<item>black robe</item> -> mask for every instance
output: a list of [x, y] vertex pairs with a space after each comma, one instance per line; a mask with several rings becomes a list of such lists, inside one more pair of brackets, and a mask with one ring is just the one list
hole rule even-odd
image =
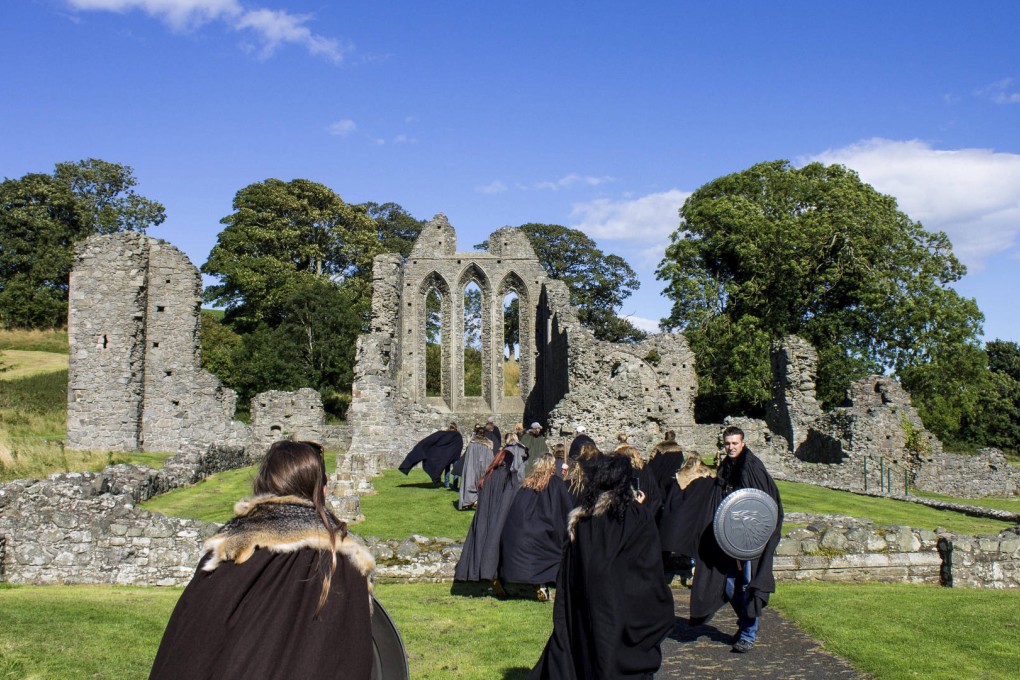
[[[369, 586], [366, 571], [373, 560], [367, 550], [353, 545], [351, 536], [342, 542], [348, 555], [338, 553], [338, 566], [332, 578], [330, 594], [318, 617], [313, 617], [321, 592], [323, 570], [330, 562], [328, 554], [309, 547], [294, 548], [294, 532], [281, 537], [282, 544], [272, 550], [259, 546], [244, 562], [218, 561], [215, 554], [207, 551], [189, 585], [184, 590], [167, 625], [150, 674], [150, 680], [286, 680], [294, 677], [310, 680], [331, 680], [338, 678], [369, 680], [372, 674], [373, 648]], [[261, 545], [272, 541], [271, 532], [263, 532], [257, 539]], [[306, 537], [303, 543], [316, 543]]]
[[625, 516], [620, 521], [606, 515], [584, 516], [579, 508], [571, 514], [573, 537], [565, 547], [557, 584], [553, 615], [554, 629], [538, 663], [528, 676], [528, 680], [645, 679], [658, 670], [661, 663], [660, 644], [675, 624], [672, 594], [664, 578], [659, 540], [653, 519], [647, 509], [635, 503], [628, 506]]
[[554, 582], [559, 568], [567, 533], [567, 516], [574, 506], [575, 501], [562, 478], [554, 474], [544, 490], [539, 492], [526, 488], [521, 488], [514, 497], [501, 535], [499, 577], [504, 582], [532, 584], [542, 584]]
[[486, 429], [485, 432], [486, 437], [493, 443], [493, 451], [498, 452], [503, 448], [502, 436], [498, 426], [494, 425], [493, 426], [492, 430]]
[[576, 436], [571, 443], [568, 452], [568, 459], [575, 460], [578, 456], [582, 447], [586, 444], [590, 444], [595, 445], [594, 440], [586, 434], [582, 433]]
[[[700, 512], [693, 511], [680, 518], [680, 523], [695, 522], [693, 526], [688, 525], [677, 528], [674, 532], [679, 536], [698, 536], [696, 549], [693, 554], [695, 558], [695, 576], [691, 594], [690, 613], [692, 619], [701, 619], [712, 616], [725, 602], [725, 582], [728, 571], [740, 571], [738, 561], [724, 553], [716, 542], [712, 525], [716, 509], [728, 493], [741, 488], [755, 488], [766, 492], [776, 501], [779, 511], [777, 525], [761, 555], [751, 561], [751, 578], [748, 589], [747, 617], [758, 617], [768, 602], [770, 593], [775, 591], [773, 568], [774, 553], [781, 537], [783, 510], [778, 489], [760, 459], [746, 447], [738, 459], [724, 458], [715, 479], [709, 487], [699, 480], [688, 486], [688, 495], [700, 497]], [[691, 554], [678, 547], [665, 548], [681, 554]], [[692, 490], [696, 483], [697, 491]]]
[[665, 450], [654, 454], [646, 464], [660, 489], [662, 498], [666, 498], [672, 486], [676, 486], [675, 475], [684, 463], [685, 457], [682, 451], [677, 447], [673, 450]]
[[652, 472], [646, 464], [645, 466], [635, 472], [635, 486], [644, 492], [646, 496], [645, 500], [643, 504], [648, 510], [653, 518], [657, 517], [663, 502], [663, 494]]
[[419, 463], [423, 463], [423, 469], [430, 477], [434, 483], [439, 483], [444, 469], [458, 460], [464, 445], [463, 437], [458, 431], [450, 430], [440, 430], [426, 437], [417, 443], [397, 469], [407, 475], [413, 467]]
[[490, 581], [496, 578], [498, 573], [501, 534], [514, 496], [518, 489], [517, 475], [511, 470], [513, 456], [509, 452], [505, 458], [503, 464], [496, 468], [484, 482], [478, 494], [478, 504], [453, 575], [456, 581]]

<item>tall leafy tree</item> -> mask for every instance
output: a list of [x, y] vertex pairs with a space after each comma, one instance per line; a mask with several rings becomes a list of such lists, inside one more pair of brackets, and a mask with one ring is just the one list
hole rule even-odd
[[66, 323], [68, 279], [73, 262], [74, 244], [93, 234], [106, 234], [126, 230], [143, 231], [164, 221], [166, 212], [162, 205], [135, 193], [136, 180], [130, 167], [93, 159], [57, 164], [52, 175], [32, 173], [17, 179], [6, 179], [0, 186], [0, 324], [9, 327], [58, 327]]
[[226, 318], [239, 330], [248, 330], [261, 322], [278, 323], [284, 303], [315, 278], [355, 287], [367, 295], [373, 257], [382, 251], [376, 224], [364, 211], [346, 203], [327, 186], [299, 178], [286, 183], [274, 178], [246, 186], [236, 194], [233, 204], [234, 212], [221, 220], [225, 226], [202, 269], [204, 273], [219, 277], [219, 282], [205, 289], [206, 300], [226, 309]]
[[[640, 285], [637, 275], [625, 260], [617, 255], [604, 253], [591, 238], [582, 231], [552, 224], [528, 223], [518, 227], [527, 234], [539, 260], [548, 275], [564, 282], [569, 288], [571, 303], [577, 310], [580, 322], [601, 340], [634, 342], [645, 338], [646, 334], [616, 313], [622, 304]], [[487, 247], [485, 243], [474, 246], [478, 248]]]
[[[839, 404], [850, 381], [869, 373], [890, 370], [904, 374], [937, 361], [962, 360], [966, 347], [976, 347], [982, 316], [974, 300], [961, 297], [949, 285], [966, 273], [944, 232], [929, 232], [898, 209], [894, 198], [877, 192], [844, 166], [813, 163], [797, 170], [786, 161], [774, 161], [719, 178], [698, 189], [680, 209], [680, 222], [657, 272], [673, 305], [663, 327], [684, 330], [699, 356], [702, 417], [718, 417], [736, 412], [760, 412], [769, 395], [767, 342], [788, 334], [802, 335], [820, 351], [818, 392], [827, 405]], [[915, 402], [935, 397], [919, 379], [915, 387]]]
[[412, 246], [419, 235], [426, 222], [415, 218], [397, 203], [389, 202], [381, 204], [373, 202], [367, 202], [355, 207], [362, 209], [376, 222], [378, 233], [378, 238], [385, 252], [393, 252], [401, 254], [405, 258], [409, 256]]

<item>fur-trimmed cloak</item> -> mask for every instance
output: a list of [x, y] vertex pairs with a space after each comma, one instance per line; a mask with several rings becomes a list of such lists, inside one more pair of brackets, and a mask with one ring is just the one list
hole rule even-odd
[[337, 538], [337, 568], [333, 576], [329, 596], [317, 618], [314, 614], [320, 597], [323, 576], [330, 564], [328, 535], [310, 502], [296, 497], [261, 496], [235, 505], [237, 516], [205, 543], [205, 553], [193, 578], [181, 596], [167, 626], [150, 674], [150, 680], [286, 680], [294, 678], [305, 680], [368, 680], [372, 674], [373, 651], [369, 578], [375, 564], [370, 552], [351, 537]]
[[647, 679], [658, 670], [661, 663], [660, 644], [675, 624], [673, 599], [664, 577], [658, 533], [648, 509], [635, 503], [629, 505], [622, 520], [607, 515], [600, 501], [591, 517], [578, 508], [570, 514], [569, 527], [570, 539], [564, 549], [553, 613], [554, 629], [538, 663], [528, 676], [529, 680]]
[[674, 441], [667, 440], [656, 445], [646, 466], [650, 471], [661, 491], [661, 498], [665, 500], [675, 483], [675, 475], [685, 461], [685, 457], [681, 447]]
[[499, 578], [505, 582], [532, 584], [542, 584], [555, 582], [567, 536], [567, 518], [576, 503], [561, 477], [555, 473], [541, 492], [522, 487], [515, 495], [504, 525], [500, 542], [500, 557]]
[[423, 463], [423, 469], [430, 477], [434, 483], [439, 483], [443, 472], [447, 467], [453, 465], [459, 458], [464, 445], [463, 437], [457, 430], [440, 430], [426, 437], [417, 443], [408, 454], [398, 468], [406, 476], [417, 463]]

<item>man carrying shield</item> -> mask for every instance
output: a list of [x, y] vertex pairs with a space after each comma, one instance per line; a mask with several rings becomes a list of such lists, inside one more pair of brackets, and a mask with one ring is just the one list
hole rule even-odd
[[[745, 653], [753, 648], [758, 632], [758, 619], [775, 587], [772, 570], [774, 553], [780, 539], [783, 514], [779, 491], [759, 458], [746, 447], [742, 430], [731, 425], [723, 433], [725, 453], [718, 470], [715, 484], [701, 513], [690, 513], [689, 521], [699, 521], [699, 544], [696, 551], [696, 566], [690, 606], [692, 625], [699, 625], [707, 621], [724, 603], [729, 602], [737, 614], [739, 629], [733, 640], [733, 651]], [[717, 512], [727, 498], [743, 489], [757, 489], [772, 499], [765, 510], [757, 497], [764, 495], [756, 492], [741, 494], [750, 497], [751, 505], [741, 505], [745, 499], [733, 498]]]

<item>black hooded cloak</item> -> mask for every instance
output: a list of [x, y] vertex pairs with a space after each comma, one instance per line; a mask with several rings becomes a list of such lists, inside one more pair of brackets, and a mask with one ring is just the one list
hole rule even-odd
[[521, 488], [514, 497], [501, 535], [499, 577], [503, 582], [534, 584], [554, 583], [559, 568], [567, 533], [567, 517], [576, 502], [560, 475], [554, 474], [543, 491]]
[[434, 483], [439, 483], [444, 470], [458, 460], [464, 444], [463, 437], [457, 430], [440, 430], [426, 437], [417, 443], [397, 469], [407, 475], [413, 467], [419, 463], [423, 463], [423, 469], [430, 477]]
[[590, 444], [595, 445], [594, 440], [585, 433], [580, 433], [571, 442], [568, 452], [568, 458], [572, 460], [576, 460], [582, 447], [586, 444]]
[[[726, 495], [738, 489], [753, 488], [765, 491], [776, 501], [779, 510], [777, 525], [761, 555], [751, 561], [751, 579], [748, 585], [749, 594], [746, 615], [757, 618], [768, 602], [770, 593], [775, 591], [773, 568], [774, 553], [781, 537], [783, 510], [778, 489], [759, 458], [746, 447], [737, 459], [725, 457], [714, 480], [696, 480], [686, 490], [686, 496], [698, 499], [699, 510], [684, 513], [679, 519], [680, 526], [672, 530], [672, 538], [666, 540], [667, 549], [682, 554], [693, 554], [696, 562], [695, 575], [691, 596], [690, 615], [692, 619], [702, 619], [712, 616], [725, 602], [725, 581], [728, 572], [740, 570], [737, 560], [723, 552], [716, 542], [712, 525], [716, 509]], [[690, 543], [697, 536], [697, 545], [693, 553], [685, 550], [684, 542]]]
[[328, 535], [310, 503], [298, 498], [269, 496], [236, 505], [239, 515], [206, 543], [206, 551], [193, 578], [183, 592], [168, 623], [151, 671], [150, 680], [282, 680], [290, 678], [329, 680], [340, 677], [361, 680], [371, 679], [373, 658], [369, 576], [375, 565], [370, 553], [351, 537], [337, 538], [337, 568], [333, 576], [329, 596], [318, 616], [314, 616], [321, 590], [324, 572], [330, 563]]
[[663, 442], [656, 446], [654, 454], [646, 464], [660, 489], [662, 499], [666, 498], [672, 486], [676, 486], [675, 475], [682, 466], [685, 460], [685, 456], [680, 447], [673, 442]]
[[509, 509], [519, 484], [517, 476], [511, 469], [514, 457], [508, 452], [502, 464], [495, 468], [483, 483], [478, 495], [478, 504], [454, 573], [455, 581], [490, 581], [496, 578], [498, 572], [500, 548], [500, 538]]
[[661, 663], [660, 643], [673, 627], [675, 621], [672, 595], [664, 578], [659, 540], [652, 516], [643, 506], [631, 502], [621, 520], [604, 514], [585, 515], [580, 507], [571, 513], [569, 523], [571, 537], [564, 549], [553, 612], [554, 630], [537, 664], [528, 676], [528, 680], [645, 679], [658, 670]]

